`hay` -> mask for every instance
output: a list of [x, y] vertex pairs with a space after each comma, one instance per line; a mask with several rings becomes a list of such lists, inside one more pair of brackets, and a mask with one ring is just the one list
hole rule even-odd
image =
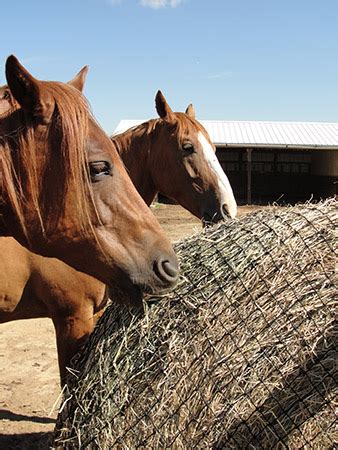
[[334, 241], [335, 200], [329, 200], [316, 205], [308, 204], [286, 208], [272, 208], [215, 226], [177, 244], [176, 250], [180, 260], [182, 275], [177, 289], [165, 295], [149, 298], [143, 312], [112, 305], [105, 313], [76, 364], [59, 416], [56, 431], [56, 443], [64, 448], [270, 448], [332, 448], [337, 437], [334, 430], [335, 358], [335, 341], [337, 334], [334, 311], [335, 294], [334, 271], [335, 260]]

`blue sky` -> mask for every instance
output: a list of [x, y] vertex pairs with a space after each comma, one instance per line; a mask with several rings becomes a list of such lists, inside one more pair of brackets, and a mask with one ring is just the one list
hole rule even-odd
[[147, 119], [155, 116], [154, 99], [157, 90], [161, 89], [174, 110], [181, 111], [192, 101], [199, 119], [311, 121], [338, 122], [338, 0], [56, 0], [8, 0], [1, 5], [0, 50], [2, 65], [0, 84], [5, 84], [4, 69], [5, 58], [14, 53], [37, 78], [67, 81], [86, 63], [90, 66], [85, 91], [96, 117], [108, 134], [113, 131], [120, 119]]

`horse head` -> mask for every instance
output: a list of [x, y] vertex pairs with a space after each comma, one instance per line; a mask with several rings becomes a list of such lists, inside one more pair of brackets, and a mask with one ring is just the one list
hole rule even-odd
[[237, 206], [230, 183], [215, 154], [215, 148], [206, 130], [196, 119], [193, 104], [189, 105], [184, 113], [172, 111], [161, 91], [158, 91], [155, 99], [157, 111], [160, 117], [158, 125], [160, 132], [152, 134], [155, 141], [152, 148], [156, 149], [152, 157], [152, 173], [158, 190], [167, 196], [175, 200], [204, 222], [217, 222], [226, 216], [235, 217], [237, 212]]
[[0, 89], [0, 235], [12, 235], [21, 243], [32, 250], [43, 255], [57, 257], [79, 270], [94, 276], [107, 284], [122, 289], [137, 297], [141, 288], [158, 289], [171, 287], [178, 278], [178, 263], [168, 239], [132, 184], [113, 144], [91, 115], [87, 102], [80, 91], [83, 87], [87, 69], [85, 67], [69, 84], [35, 79], [14, 56], [9, 56], [6, 65], [7, 86]]

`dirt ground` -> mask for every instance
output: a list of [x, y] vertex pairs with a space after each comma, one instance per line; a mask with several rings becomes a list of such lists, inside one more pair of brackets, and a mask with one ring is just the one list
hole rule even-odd
[[[60, 401], [60, 392], [54, 331], [52, 323], [49, 319], [35, 319], [31, 320], [12, 322], [0, 325], [0, 449], [6, 450], [13, 449], [49, 449], [48, 443], [52, 433]], [[173, 243], [181, 238], [195, 233], [202, 228], [200, 222], [188, 212], [176, 205], [155, 204], [152, 209]], [[258, 208], [244, 206], [239, 208], [239, 216]]]

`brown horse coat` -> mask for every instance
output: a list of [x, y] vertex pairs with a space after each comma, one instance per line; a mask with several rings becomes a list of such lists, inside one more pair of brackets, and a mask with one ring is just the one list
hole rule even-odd
[[[92, 331], [97, 319], [102, 312], [107, 300], [105, 285], [93, 278], [78, 272], [56, 259], [38, 256], [28, 251], [11, 238], [0, 238], [0, 252], [6, 255], [6, 260], [0, 263], [0, 322], [37, 317], [50, 317], [55, 325], [61, 382], [65, 383], [66, 369], [72, 357], [79, 349], [84, 340]], [[158, 94], [157, 99], [158, 110], [165, 119], [150, 121], [137, 128], [113, 137], [137, 188], [149, 205], [160, 188], [163, 194], [172, 197], [193, 213], [202, 218], [201, 207], [209, 206], [209, 215], [219, 217], [221, 195], [218, 190], [218, 180], [203, 158], [202, 150], [196, 143], [196, 135], [200, 132], [206, 133], [195, 119], [192, 106], [188, 107], [186, 113], [169, 113], [170, 109], [162, 95]], [[165, 142], [166, 134], [173, 134], [176, 125], [176, 132], [168, 150], [167, 161], [172, 159], [173, 170], [180, 171], [177, 180], [182, 180], [179, 189], [174, 182], [176, 191], [172, 190], [172, 179], [158, 183], [152, 181], [160, 177], [160, 167], [152, 163], [164, 153], [165, 147], [155, 145], [159, 138]], [[194, 159], [188, 163], [180, 158], [182, 142], [186, 142], [195, 142], [196, 149]], [[137, 157], [146, 149], [151, 149], [150, 159]], [[198, 173], [198, 177], [189, 175], [189, 164], [194, 167], [194, 171]], [[233, 208], [232, 190], [229, 194], [229, 208]], [[196, 189], [196, 183], [202, 185]], [[181, 124], [178, 128], [176, 120]]]
[[107, 302], [106, 288], [104, 284], [89, 276], [73, 269], [58, 259], [39, 256], [27, 250], [11, 237], [1, 237], [0, 242], [0, 252], [6, 256], [0, 259], [0, 323], [16, 320], [44, 317], [50, 317], [53, 321], [55, 327], [61, 380], [65, 382], [66, 368], [71, 358], [79, 349], [83, 341], [92, 331], [96, 321]]
[[6, 61], [6, 74], [8, 85], [0, 89], [0, 221], [0, 235], [14, 237], [22, 244], [36, 253], [59, 258], [77, 269], [89, 274], [112, 286], [118, 284], [132, 296], [138, 296], [142, 287], [159, 289], [172, 287], [178, 278], [178, 263], [170, 242], [134, 187], [114, 146], [92, 115], [84, 97], [78, 88], [77, 77], [69, 83], [36, 80], [13, 55]]
[[160, 117], [143, 123], [124, 132], [111, 137], [118, 150], [121, 157], [136, 188], [149, 206], [158, 192], [174, 200], [204, 222], [216, 222], [223, 219], [225, 215], [235, 218], [237, 211], [237, 206], [230, 183], [215, 154], [215, 148], [205, 128], [196, 120], [194, 108], [190, 103], [185, 112], [173, 112], [162, 93], [158, 91], [155, 100], [157, 111]]

